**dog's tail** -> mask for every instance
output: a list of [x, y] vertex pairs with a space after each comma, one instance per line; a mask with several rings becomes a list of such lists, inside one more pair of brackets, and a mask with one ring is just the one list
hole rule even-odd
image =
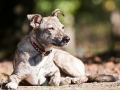
[[94, 74], [96, 75], [86, 75], [88, 79], [87, 82], [114, 82], [118, 80], [118, 78], [112, 75], [98, 74]]

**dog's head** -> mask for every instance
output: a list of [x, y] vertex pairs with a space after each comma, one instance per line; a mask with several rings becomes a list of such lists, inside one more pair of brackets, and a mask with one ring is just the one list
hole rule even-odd
[[42, 17], [41, 15], [37, 14], [27, 15], [27, 16], [30, 21], [30, 25], [35, 29], [33, 29], [36, 35], [37, 42], [38, 40], [39, 42], [40, 43], [44, 46], [50, 46], [52, 45], [60, 47], [67, 45], [67, 43], [68, 43], [70, 39], [64, 32], [64, 25], [60, 23], [59, 18], [58, 20], [57, 14], [59, 13], [64, 16], [64, 13], [58, 9], [54, 10], [50, 16], [46, 17]]

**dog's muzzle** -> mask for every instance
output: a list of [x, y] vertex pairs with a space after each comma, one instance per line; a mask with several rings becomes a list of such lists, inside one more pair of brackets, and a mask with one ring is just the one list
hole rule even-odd
[[67, 35], [63, 37], [62, 41], [63, 43], [67, 43], [71, 40], [70, 39]]
[[54, 38], [52, 41], [52, 43], [53, 45], [63, 47], [61, 46], [66, 46], [67, 44], [70, 40], [70, 39], [66, 34], [62, 39], [62, 40], [57, 39], [59, 38]]

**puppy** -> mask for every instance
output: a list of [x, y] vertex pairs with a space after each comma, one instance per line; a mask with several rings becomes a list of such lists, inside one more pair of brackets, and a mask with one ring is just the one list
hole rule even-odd
[[54, 53], [56, 51], [52, 50], [53, 45], [54, 46], [58, 46], [61, 47], [66, 46], [70, 39], [64, 32], [64, 25], [60, 23], [58, 18], [57, 17], [57, 13], [59, 13], [63, 15], [64, 17], [64, 13], [58, 9], [55, 9], [50, 16], [46, 17], [42, 17], [41, 15], [37, 14], [27, 15], [28, 19], [30, 22], [30, 26], [34, 27], [33, 28], [33, 30], [18, 44], [17, 49], [15, 54], [14, 65], [14, 70], [12, 74], [11, 74], [9, 78], [9, 83], [5, 86], [7, 86], [7, 88], [17, 89], [19, 82], [23, 81], [21, 80], [25, 80], [27, 81], [32, 85], [39, 85], [43, 84], [46, 80], [47, 77], [51, 77], [50, 78], [51, 83], [58, 86], [60, 82], [60, 72], [57, 66], [53, 63]]
[[57, 9], [55, 10], [54, 10], [50, 16], [46, 17], [42, 17], [41, 15], [37, 14], [27, 15], [28, 19], [30, 22], [30, 24], [33, 28], [33, 30], [18, 44], [15, 56], [14, 63], [14, 70], [10, 77], [9, 78], [9, 83], [5, 86], [7, 86], [7, 88], [17, 89], [19, 82], [23, 81], [21, 80], [25, 80], [28, 82], [32, 85], [42, 85], [46, 80], [46, 78], [50, 78], [49, 84], [57, 85], [66, 85], [74, 83], [74, 84], [78, 84], [89, 81], [96, 81], [100, 82], [105, 81], [116, 81], [117, 79], [111, 75], [86, 75], [85, 70], [85, 68], [83, 62], [70, 54], [64, 51], [57, 49], [53, 48], [53, 46], [55, 46], [62, 47], [67, 45], [70, 39], [64, 32], [64, 25], [60, 23], [58, 17], [57, 19], [57, 14], [59, 13], [64, 16], [64, 14], [61, 10]]

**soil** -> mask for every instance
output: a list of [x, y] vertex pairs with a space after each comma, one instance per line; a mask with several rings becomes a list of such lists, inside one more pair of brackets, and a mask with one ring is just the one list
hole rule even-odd
[[[79, 85], [75, 85], [59, 86], [19, 86], [17, 90], [120, 90], [120, 79], [119, 81], [120, 77], [120, 55], [116, 54], [115, 54], [116, 56], [109, 54], [104, 54], [106, 53], [99, 55], [93, 55], [89, 53], [90, 54], [85, 54], [84, 56], [80, 56], [77, 58], [80, 58], [85, 64], [86, 72], [89, 74], [107, 74], [112, 75], [118, 78], [118, 81], [114, 82], [100, 82], [84, 83]], [[8, 79], [8, 76], [12, 73], [13, 69], [12, 66], [12, 62], [6, 61], [2, 62], [0, 62], [0, 83], [1, 87], [0, 90], [5, 90], [4, 84], [2, 83], [6, 83]]]
[[[115, 82], [108, 82], [96, 83], [98, 82], [90, 83], [84, 83], [80, 85], [73, 85], [59, 86], [19, 86], [17, 90], [120, 90], [120, 81], [119, 80]], [[1, 87], [0, 90], [8, 90], [3, 87]]]

